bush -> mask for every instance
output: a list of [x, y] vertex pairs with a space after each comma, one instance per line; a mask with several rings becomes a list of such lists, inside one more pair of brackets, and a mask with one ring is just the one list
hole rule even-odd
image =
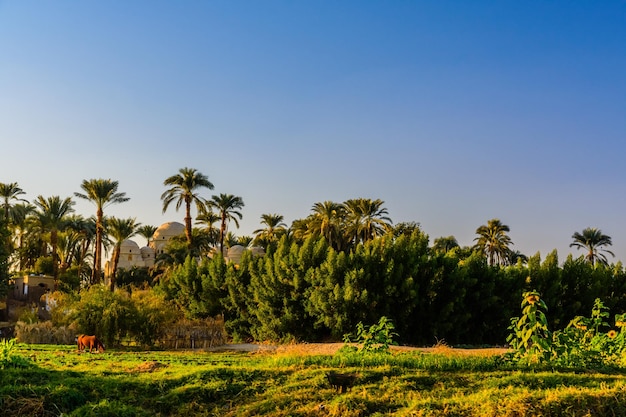
[[391, 345], [397, 345], [392, 339], [398, 335], [394, 332], [395, 328], [392, 321], [384, 316], [380, 318], [378, 323], [370, 326], [364, 326], [362, 322], [357, 323], [356, 335], [353, 339], [350, 334], [344, 335], [344, 341], [348, 343], [352, 342], [360, 345], [359, 351], [368, 352], [388, 352]]
[[76, 295], [57, 292], [53, 295], [55, 307], [51, 310], [52, 322], [58, 326], [69, 326], [79, 334], [96, 334], [108, 345], [114, 346], [120, 344], [122, 340], [129, 338], [144, 346], [154, 346], [158, 340], [163, 339], [165, 333], [172, 323], [182, 317], [182, 312], [165, 300], [164, 296], [158, 294], [151, 290], [122, 290], [111, 291], [103, 285], [96, 285]]
[[17, 354], [16, 349], [16, 339], [12, 339], [8, 340], [0, 340], [0, 369], [4, 369], [10, 367], [24, 367], [29, 365], [30, 363], [27, 359]]

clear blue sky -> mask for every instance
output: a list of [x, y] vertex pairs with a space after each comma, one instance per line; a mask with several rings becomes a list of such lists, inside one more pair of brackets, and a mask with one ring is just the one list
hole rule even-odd
[[[471, 245], [477, 227], [496, 217], [510, 226], [514, 248], [528, 255], [558, 250], [561, 261], [570, 253], [571, 234], [586, 227], [597, 227], [613, 238], [615, 261], [626, 259], [626, 1], [616, 1], [202, 1], [0, 1], [0, 182], [17, 182], [32, 201], [37, 195], [71, 197], [85, 178], [112, 178], [132, 200], [110, 208], [104, 213], [155, 225], [184, 218], [172, 207], [162, 215], [163, 180], [187, 165], [209, 176], [216, 188], [202, 195], [225, 193], [241, 196], [245, 203], [239, 235], [251, 234], [263, 213], [281, 213], [288, 224], [309, 214], [313, 203], [363, 197], [384, 200], [393, 222], [418, 221], [431, 238], [454, 235], [461, 245]], [[83, 200], [76, 205], [77, 212], [90, 217], [96, 210]]]

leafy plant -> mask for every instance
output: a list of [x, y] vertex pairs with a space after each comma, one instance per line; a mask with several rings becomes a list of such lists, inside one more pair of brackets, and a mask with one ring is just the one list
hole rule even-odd
[[395, 327], [392, 321], [383, 315], [379, 320], [379, 322], [370, 326], [366, 326], [361, 322], [358, 323], [356, 329], [356, 334], [353, 339], [350, 334], [344, 335], [344, 343], [356, 343], [360, 345], [359, 351], [368, 352], [384, 352], [388, 351], [390, 346], [398, 344], [392, 339], [399, 335], [394, 331]]
[[29, 364], [28, 360], [24, 358], [17, 353], [16, 339], [6, 339], [0, 341], [0, 369], [4, 369], [10, 367], [23, 367]]
[[522, 306], [522, 317], [511, 318], [511, 325], [509, 326], [510, 334], [507, 338], [507, 341], [516, 352], [516, 357], [526, 359], [530, 362], [541, 362], [550, 358], [551, 352], [551, 344], [552, 334], [548, 328], [547, 321], [545, 314], [547, 307], [537, 291], [531, 291], [523, 294]]

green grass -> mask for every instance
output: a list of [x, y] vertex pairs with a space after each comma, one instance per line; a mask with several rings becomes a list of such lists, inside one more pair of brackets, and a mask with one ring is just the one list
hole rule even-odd
[[[18, 345], [17, 352], [32, 363], [25, 367], [0, 369], [0, 408], [3, 416], [268, 416], [561, 416], [601, 416], [626, 415], [626, 375], [619, 372], [604, 373], [581, 370], [557, 371], [516, 369], [497, 356], [469, 356], [415, 352], [390, 355], [363, 355], [348, 353], [329, 356], [310, 356], [236, 353], [107, 351], [101, 354], [75, 353], [75, 346]], [[330, 371], [357, 373], [358, 378], [351, 390], [342, 394], [329, 387], [325, 374]]]

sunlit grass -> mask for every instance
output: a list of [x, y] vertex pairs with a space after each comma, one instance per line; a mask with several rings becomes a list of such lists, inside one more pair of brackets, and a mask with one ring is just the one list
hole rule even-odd
[[[46, 415], [91, 416], [259, 416], [449, 416], [577, 416], [626, 415], [626, 376], [620, 373], [566, 372], [515, 369], [498, 355], [463, 355], [448, 349], [435, 349], [427, 353], [413, 351], [389, 354], [360, 354], [345, 352], [332, 355], [295, 355], [189, 352], [153, 352], [109, 350], [99, 354], [77, 353], [74, 346], [19, 345], [19, 353], [32, 361], [31, 365], [22, 369], [7, 369], [0, 374], [0, 408], [5, 416], [42, 416]], [[330, 371], [354, 373], [359, 376], [353, 387], [346, 393], [339, 393], [329, 385], [325, 374]]]

